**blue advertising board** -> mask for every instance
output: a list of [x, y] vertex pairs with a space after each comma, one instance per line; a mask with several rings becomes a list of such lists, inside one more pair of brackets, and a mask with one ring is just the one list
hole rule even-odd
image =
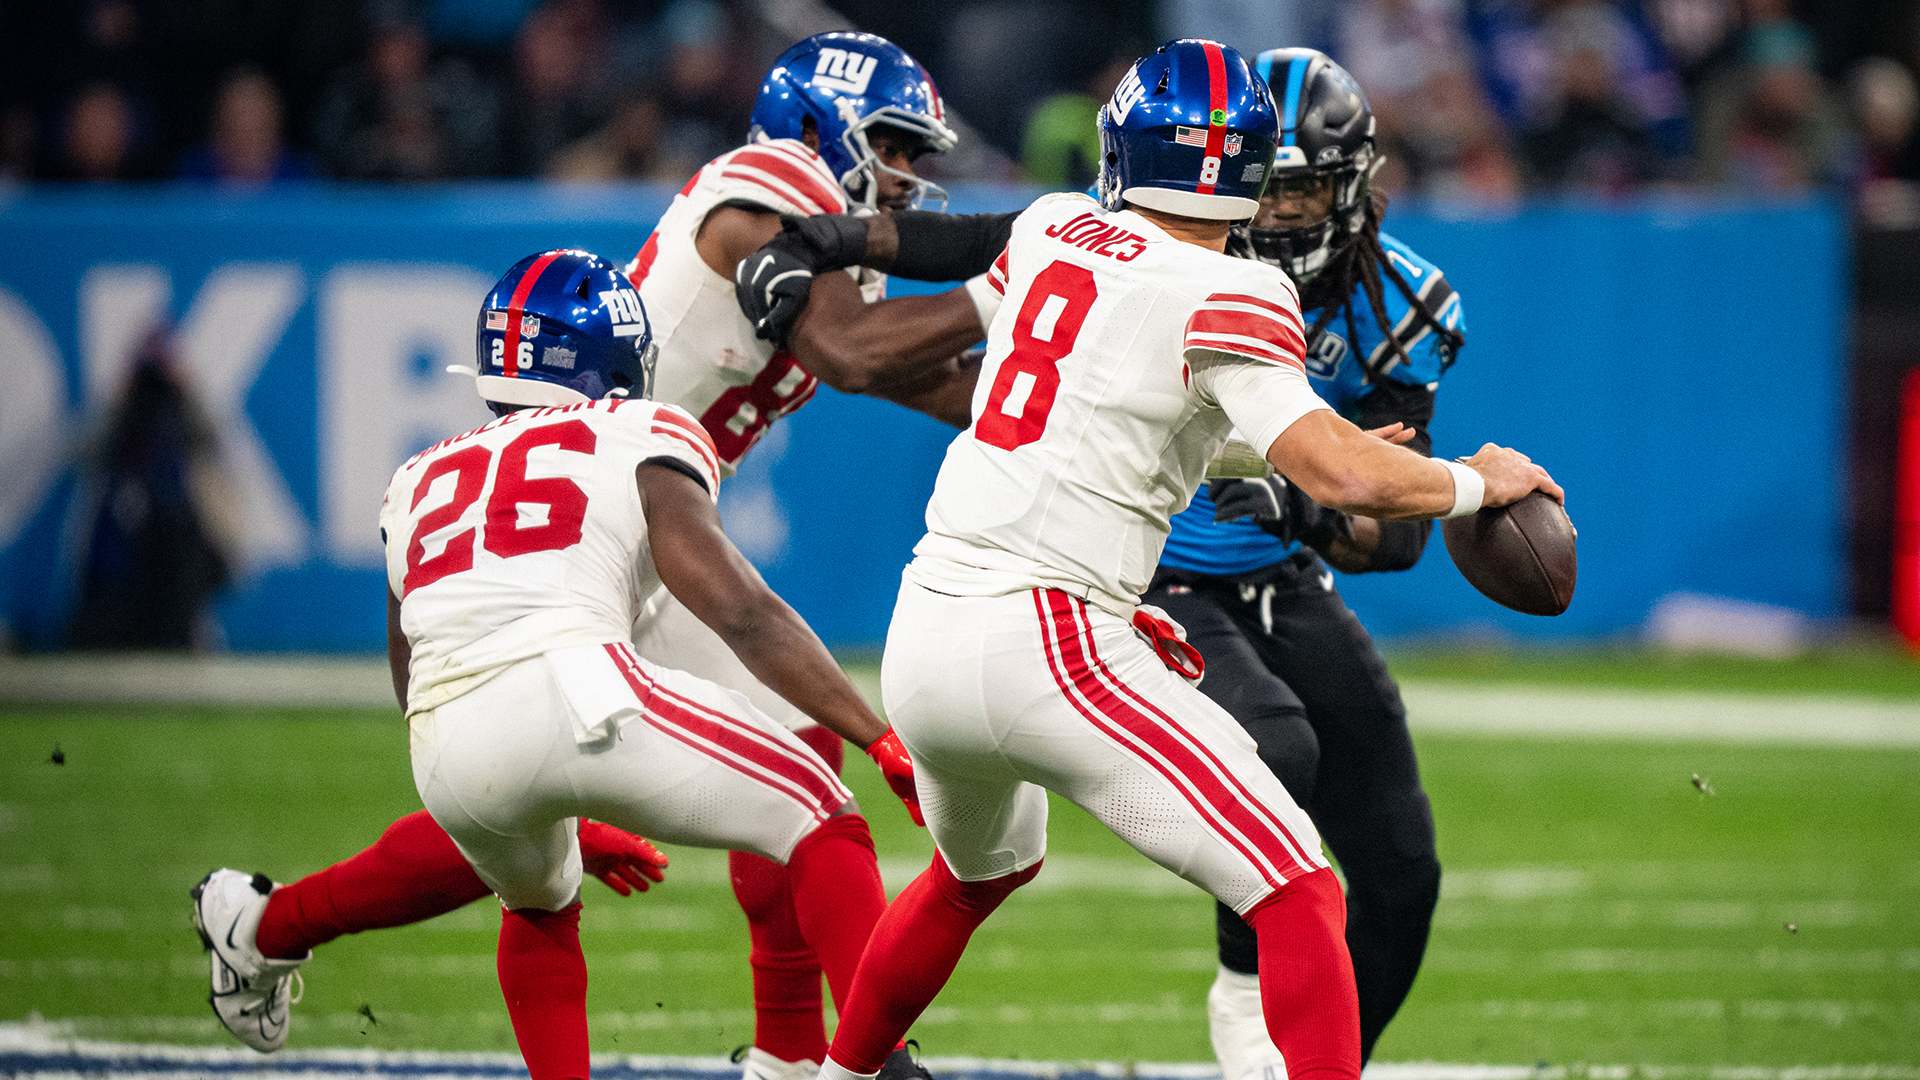
[[[390, 470], [413, 450], [487, 419], [468, 381], [444, 374], [446, 364], [470, 363], [477, 301], [502, 268], [535, 249], [578, 245], [623, 260], [636, 250], [673, 193], [661, 186], [586, 190], [482, 186], [422, 191], [318, 188], [237, 198], [173, 189], [19, 193], [0, 205], [0, 461], [0, 621], [27, 648], [58, 647], [72, 614], [85, 520], [99, 502], [82, 463], [143, 339], [168, 325], [181, 371], [222, 437], [222, 513], [234, 526], [237, 579], [215, 606], [223, 638], [233, 649], [371, 651], [383, 643], [383, 585], [375, 513]], [[1497, 607], [1465, 586], [1438, 546], [1409, 574], [1345, 578], [1339, 586], [1377, 634], [1392, 636], [1494, 628], [1518, 636], [1604, 636], [1634, 629], [1663, 594], [1688, 590], [1780, 605], [1817, 617], [1839, 614], [1843, 582], [1840, 476], [1847, 282], [1844, 218], [1831, 204], [1535, 209], [1493, 219], [1457, 219], [1395, 209], [1392, 231], [1445, 269], [1469, 308], [1472, 337], [1440, 393], [1435, 450], [1455, 456], [1492, 440], [1525, 448], [1565, 483], [1581, 538], [1581, 587], [1570, 612], [1535, 620]], [[900, 569], [923, 528], [922, 511], [952, 429], [889, 404], [822, 391], [804, 410], [779, 424], [723, 490], [722, 515], [741, 546], [830, 643], [871, 645], [883, 638]], [[959, 191], [956, 211], [1015, 209], [1032, 193], [988, 188]]]

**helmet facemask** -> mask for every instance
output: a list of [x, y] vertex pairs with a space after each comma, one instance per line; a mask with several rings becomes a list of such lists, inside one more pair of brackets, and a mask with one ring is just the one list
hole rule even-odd
[[1249, 256], [1286, 270], [1299, 286], [1308, 284], [1364, 229], [1372, 176], [1384, 160], [1368, 145], [1341, 167], [1325, 171], [1306, 169], [1276, 170], [1268, 187], [1302, 177], [1325, 178], [1333, 187], [1328, 216], [1318, 222], [1281, 229], [1261, 229], [1253, 227], [1257, 217], [1236, 231], [1245, 231], [1240, 243]]
[[938, 184], [884, 164], [872, 147], [867, 135], [868, 129], [878, 126], [894, 129], [908, 137], [919, 139], [924, 152], [943, 152], [952, 148], [956, 140], [951, 130], [937, 120], [893, 106], [880, 107], [863, 117], [859, 115], [852, 100], [842, 96], [836, 103], [846, 129], [839, 140], [854, 166], [841, 175], [840, 181], [852, 204], [872, 210], [878, 210], [878, 176], [889, 176], [906, 181], [910, 186], [909, 209], [920, 209], [928, 200], [937, 200], [943, 213], [950, 199], [946, 190]]

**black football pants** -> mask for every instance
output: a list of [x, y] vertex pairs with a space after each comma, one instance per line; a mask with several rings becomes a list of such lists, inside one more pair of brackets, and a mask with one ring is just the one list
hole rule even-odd
[[[1256, 741], [1259, 755], [1313, 819], [1347, 881], [1347, 942], [1355, 965], [1364, 1060], [1410, 990], [1426, 945], [1440, 879], [1431, 809], [1420, 782], [1402, 699], [1367, 633], [1333, 588], [1332, 572], [1310, 553], [1303, 552], [1275, 566], [1240, 577], [1216, 577], [1162, 567], [1142, 600], [1164, 608], [1185, 629], [1207, 664], [1200, 690], [1234, 716]], [[1258, 972], [1254, 931], [1228, 907], [1217, 905], [1219, 956], [1224, 967], [1247, 974]]]

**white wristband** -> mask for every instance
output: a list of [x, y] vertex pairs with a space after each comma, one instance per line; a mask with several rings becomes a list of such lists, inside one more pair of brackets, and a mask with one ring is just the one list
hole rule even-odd
[[1458, 461], [1441, 460], [1440, 463], [1452, 473], [1454, 488], [1454, 506], [1443, 516], [1448, 518], [1464, 516], [1478, 511], [1484, 502], [1485, 492], [1484, 477], [1470, 466]]
[[977, 312], [983, 332], [989, 329], [1002, 304], [1003, 296], [989, 284], [987, 273], [983, 273], [965, 281], [964, 287]]

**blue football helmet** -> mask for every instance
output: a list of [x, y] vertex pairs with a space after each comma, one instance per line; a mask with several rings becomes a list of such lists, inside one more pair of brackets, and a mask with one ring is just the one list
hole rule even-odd
[[638, 292], [611, 262], [583, 250], [557, 249], [529, 256], [516, 263], [489, 292], [478, 315], [476, 383], [479, 393], [498, 412], [512, 411], [501, 406], [561, 406], [608, 397], [647, 398], [658, 351]]
[[1181, 39], [1168, 43], [1135, 63], [1098, 115], [1102, 160], [1097, 192], [1107, 210], [1117, 210], [1127, 203], [1188, 218], [1234, 221], [1253, 217], [1274, 160], [1279, 133], [1275, 107], [1268, 88], [1234, 48], [1204, 39]]
[[[878, 173], [899, 174], [880, 163], [867, 141], [868, 129], [886, 125], [920, 138], [928, 151], [945, 152], [955, 145], [956, 135], [944, 120], [944, 107], [938, 91], [926, 70], [901, 48], [874, 34], [830, 31], [804, 39], [782, 54], [764, 79], [751, 117], [749, 139], [802, 139], [804, 118], [812, 117], [819, 137], [819, 152], [855, 205], [874, 207], [879, 186], [873, 180]], [[914, 177], [915, 207], [931, 197], [945, 203], [946, 191], [929, 182]]]

